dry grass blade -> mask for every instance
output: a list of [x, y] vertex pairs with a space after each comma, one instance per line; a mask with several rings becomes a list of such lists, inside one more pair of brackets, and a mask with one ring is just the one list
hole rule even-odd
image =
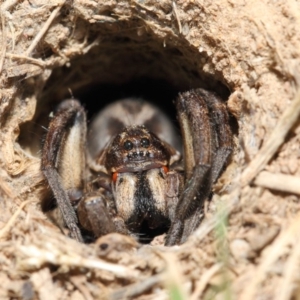
[[85, 285], [84, 282], [85, 284], [86, 277], [82, 275], [77, 275], [79, 276], [74, 276], [70, 277], [70, 283], [71, 281], [73, 285], [77, 287], [77, 288], [81, 293], [83, 296], [85, 300], [93, 300], [93, 296], [91, 294], [89, 290]]
[[278, 289], [277, 297], [274, 299], [279, 300], [285, 300], [292, 299], [292, 294], [295, 288], [295, 283], [296, 281], [299, 277], [299, 272], [300, 250], [300, 243], [296, 243], [294, 248], [286, 264], [285, 270], [283, 274], [283, 280]]
[[255, 298], [255, 294], [258, 292], [258, 288], [261, 283], [265, 280], [269, 271], [271, 267], [276, 261], [279, 257], [285, 254], [287, 250], [286, 246], [293, 242], [295, 243], [300, 240], [300, 235], [299, 231], [300, 225], [300, 215], [299, 213], [295, 219], [294, 219], [286, 230], [282, 232], [276, 241], [269, 250], [264, 256], [261, 263], [258, 267], [253, 278], [246, 287], [243, 292], [244, 300], [251, 300]]
[[280, 118], [276, 126], [268, 140], [264, 144], [255, 157], [250, 163], [241, 176], [241, 182], [242, 186], [249, 184], [255, 177], [267, 164], [282, 144], [287, 134], [293, 126], [298, 119], [300, 114], [300, 90], [298, 90], [294, 99], [286, 110]]
[[214, 265], [211, 268], [205, 272], [202, 276], [199, 283], [197, 285], [195, 290], [190, 299], [191, 300], [195, 300], [200, 299], [201, 296], [210, 280], [215, 274], [221, 270], [222, 266], [223, 265], [219, 263]]
[[[184, 248], [188, 248], [193, 244], [199, 242], [203, 239], [212, 231], [224, 221], [220, 219], [219, 215], [216, 215], [211, 218], [203, 222], [199, 228], [194, 232], [185, 244], [180, 247]], [[221, 213], [225, 215], [229, 215], [232, 210], [236, 207], [237, 202], [239, 199], [239, 188], [235, 188], [232, 192], [231, 197], [227, 199], [227, 196], [222, 197], [222, 203], [224, 203], [224, 206], [222, 207], [222, 211]]]
[[174, 14], [177, 21], [179, 33], [181, 34], [182, 32], [182, 27], [178, 14], [177, 7], [175, 1], [172, 2], [173, 10]]
[[12, 7], [18, 3], [18, 0], [8, 0], [4, 2], [3, 3], [1, 6], [1, 8], [2, 12], [6, 12]]
[[279, 191], [293, 193], [300, 195], [300, 177], [290, 176], [292, 175], [279, 174], [275, 174], [270, 172], [264, 171], [262, 171], [255, 179], [254, 183], [259, 186]]
[[169, 294], [170, 294], [170, 299], [178, 299], [183, 300], [188, 299], [188, 295], [189, 293], [186, 288], [186, 286], [183, 282], [187, 282], [185, 277], [182, 271], [182, 268], [179, 263], [178, 259], [174, 253], [160, 253], [156, 253], [161, 256], [165, 261], [166, 265], [166, 270], [164, 274], [164, 284], [167, 289]]
[[1, 19], [2, 35], [2, 49], [0, 57], [0, 72], [1, 74], [4, 62], [6, 52], [7, 42], [6, 30], [7, 30], [5, 26], [5, 15], [4, 17], [2, 6], [1, 7], [0, 15]]

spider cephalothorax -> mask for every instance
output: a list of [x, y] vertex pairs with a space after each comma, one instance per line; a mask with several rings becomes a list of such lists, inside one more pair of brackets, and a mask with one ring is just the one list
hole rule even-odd
[[[106, 166], [108, 172], [124, 173], [125, 172], [137, 172], [157, 168], [168, 166], [171, 154], [167, 147], [165, 147], [165, 143], [160, 140], [155, 134], [150, 132], [144, 125], [134, 125], [127, 127], [123, 130], [114, 138], [112, 143], [108, 147], [104, 160], [105, 168]], [[98, 160], [98, 164], [103, 162]]]
[[[71, 236], [83, 242], [82, 230], [96, 237], [112, 232], [118, 232], [135, 236], [141, 239], [151, 232], [155, 234], [167, 231], [166, 245], [181, 244], [200, 223], [204, 202], [211, 192], [212, 184], [216, 181], [227, 162], [232, 150], [232, 136], [225, 104], [216, 94], [200, 89], [179, 94], [176, 104], [182, 135], [184, 157], [179, 153], [180, 148], [176, 134], [168, 118], [157, 108], [143, 101], [136, 99], [125, 99], [112, 104], [102, 111], [92, 124], [88, 138], [89, 150], [85, 150], [87, 136], [85, 112], [77, 100], [67, 100], [62, 103], [51, 121], [43, 150], [42, 169], [54, 195], [64, 224], [69, 228]], [[119, 116], [125, 116], [123, 121]]]

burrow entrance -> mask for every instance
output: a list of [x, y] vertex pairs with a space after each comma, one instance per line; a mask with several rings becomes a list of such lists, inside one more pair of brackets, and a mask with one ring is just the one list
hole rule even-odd
[[[130, 97], [142, 98], [158, 106], [174, 121], [174, 125], [178, 127], [175, 106], [173, 104], [179, 92], [185, 91], [199, 87], [214, 90], [225, 100], [229, 95], [229, 91], [221, 81], [221, 78], [217, 79], [203, 72], [203, 66], [209, 59], [202, 53], [190, 46], [184, 39], [174, 40], [170, 44], [149, 34], [142, 36], [132, 34], [118, 35], [102, 40], [94, 36], [92, 43], [99, 43], [85, 54], [75, 56], [68, 64], [54, 69], [45, 86], [38, 98], [36, 112], [32, 121], [22, 125], [19, 142], [24, 149], [38, 158], [41, 154], [42, 141], [46, 133], [50, 114], [61, 101], [73, 97], [80, 100], [87, 112], [89, 121], [104, 107], [108, 104], [119, 99]], [[27, 139], [29, 133], [31, 138]], [[178, 134], [180, 135], [179, 127]]]

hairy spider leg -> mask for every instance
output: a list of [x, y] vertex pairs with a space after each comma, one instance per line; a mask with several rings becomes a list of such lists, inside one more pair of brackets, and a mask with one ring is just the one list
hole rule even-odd
[[84, 110], [78, 101], [74, 100], [66, 100], [59, 105], [56, 113], [50, 123], [48, 132], [44, 143], [41, 167], [43, 172], [56, 199], [58, 207], [67, 226], [69, 228], [71, 237], [82, 242], [83, 240], [78, 224], [78, 220], [69, 195], [76, 194], [76, 191], [83, 191], [84, 184], [82, 179], [85, 165], [85, 156], [83, 150], [85, 144], [86, 130], [86, 116]]
[[233, 150], [232, 141], [232, 132], [229, 123], [229, 117], [227, 109], [225, 104], [222, 100], [217, 94], [201, 89], [197, 90], [198, 94], [202, 96], [205, 100], [209, 108], [211, 119], [212, 117], [212, 126], [215, 133], [214, 157], [212, 167], [212, 183], [215, 183], [219, 178], [231, 155]]
[[115, 226], [110, 216], [109, 212], [107, 208], [105, 196], [101, 195], [101, 191], [98, 191], [98, 194], [94, 196], [91, 195], [87, 197], [82, 201], [80, 201], [78, 208], [78, 216], [81, 226], [85, 229], [93, 233], [97, 237], [113, 232], [117, 232]]
[[[209, 113], [211, 120], [211, 124], [213, 136], [212, 146], [213, 148], [212, 155], [211, 178], [209, 183], [205, 183], [210, 185], [209, 189], [211, 192], [211, 185], [215, 183], [218, 179], [227, 164], [231, 154], [233, 150], [232, 145], [232, 134], [231, 129], [229, 123], [229, 116], [225, 104], [220, 97], [216, 94], [202, 89], [197, 90], [198, 95], [204, 98], [207, 105], [209, 109]], [[197, 229], [204, 216], [203, 208], [202, 204], [196, 208], [191, 217], [187, 218], [184, 223], [184, 230], [181, 239], [180, 243], [184, 243], [193, 231]]]
[[201, 221], [201, 215], [203, 212], [203, 204], [209, 195], [211, 190], [211, 186], [218, 178], [225, 165], [232, 150], [231, 145], [231, 134], [228, 122], [228, 116], [226, 108], [222, 100], [212, 93], [201, 89], [198, 89], [180, 94], [177, 100], [177, 105], [178, 117], [184, 142], [184, 148], [185, 158], [184, 162], [185, 168], [185, 185], [184, 190], [178, 202], [175, 213], [175, 217], [168, 232], [165, 244], [169, 246], [183, 242], [198, 226]]

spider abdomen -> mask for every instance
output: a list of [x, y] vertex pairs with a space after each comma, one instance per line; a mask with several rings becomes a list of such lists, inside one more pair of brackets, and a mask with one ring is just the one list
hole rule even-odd
[[163, 168], [156, 168], [148, 170], [134, 173], [122, 173], [118, 174], [118, 178], [114, 184], [113, 182], [113, 193], [118, 215], [122, 217], [127, 225], [129, 230], [134, 233], [139, 233], [143, 224], [148, 227], [147, 230], [155, 229], [166, 226], [170, 223], [168, 212], [168, 207], [166, 199], [167, 185], [168, 183], [166, 179], [167, 177]]

